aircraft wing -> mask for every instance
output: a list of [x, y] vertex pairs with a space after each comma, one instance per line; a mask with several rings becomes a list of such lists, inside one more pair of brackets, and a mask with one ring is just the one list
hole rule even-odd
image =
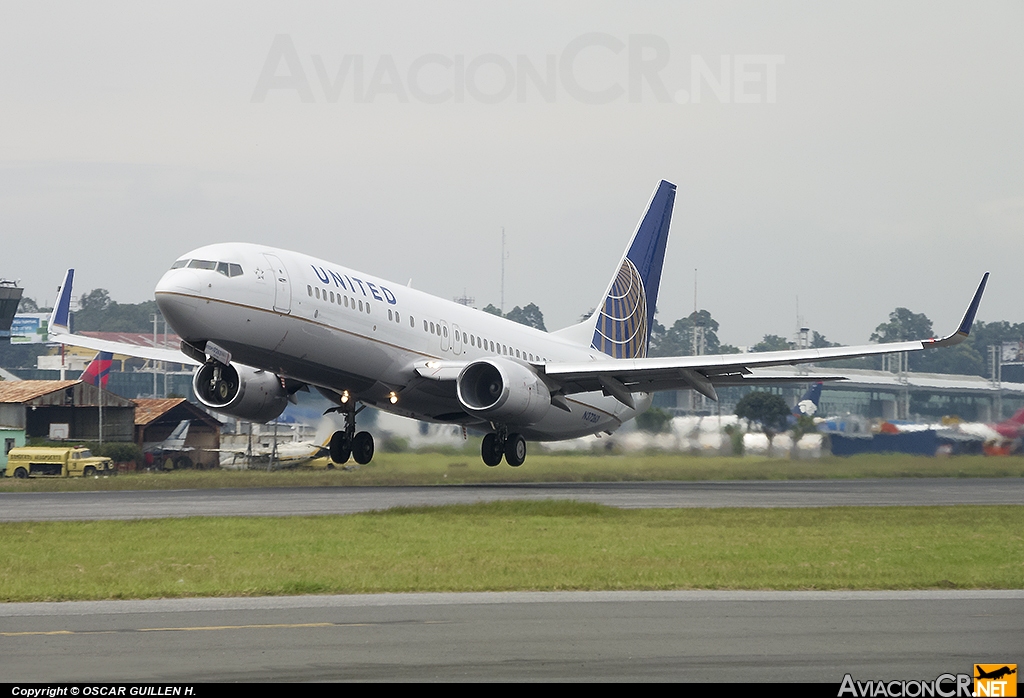
[[752, 384], [770, 382], [772, 378], [760, 370], [777, 366], [792, 365], [899, 352], [907, 352], [959, 344], [969, 335], [989, 274], [986, 272], [957, 330], [946, 337], [894, 343], [739, 354], [607, 360], [576, 363], [547, 363], [542, 368], [543, 374], [561, 387], [561, 393], [568, 394], [601, 390], [632, 408], [631, 393], [690, 388], [716, 400], [715, 386]]
[[70, 333], [69, 328], [69, 312], [74, 270], [69, 268], [58, 291], [56, 303], [49, 320], [48, 331], [50, 341], [68, 345], [157, 361], [198, 366], [199, 362], [180, 351], [161, 347], [150, 347], [98, 339]]

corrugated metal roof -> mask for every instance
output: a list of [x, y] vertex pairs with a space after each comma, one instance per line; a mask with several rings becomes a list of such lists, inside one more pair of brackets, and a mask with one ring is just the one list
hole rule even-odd
[[214, 429], [219, 429], [221, 425], [220, 421], [206, 412], [201, 408], [183, 398], [166, 398], [162, 399], [144, 398], [137, 398], [133, 400], [136, 405], [135, 418], [136, 426], [148, 426], [179, 406], [186, 412], [184, 416], [179, 414], [178, 418], [187, 418], [199, 421]]
[[23, 403], [47, 394], [65, 389], [74, 385], [80, 381], [74, 380], [57, 381], [47, 380], [26, 380], [24, 381], [0, 381], [0, 403]]
[[174, 408], [181, 403], [187, 401], [183, 398], [165, 398], [161, 399], [143, 398], [137, 398], [133, 400], [136, 404], [135, 419], [135, 425], [146, 425], [154, 421]]

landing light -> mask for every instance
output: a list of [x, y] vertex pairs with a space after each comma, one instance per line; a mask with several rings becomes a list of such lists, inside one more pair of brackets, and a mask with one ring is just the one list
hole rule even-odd
[[389, 393], [389, 400], [391, 404], [395, 404], [398, 402], [398, 398], [397, 394], [393, 391]]
[[350, 397], [349, 393], [347, 390], [342, 392], [341, 399], [341, 404], [345, 404], [349, 401]]

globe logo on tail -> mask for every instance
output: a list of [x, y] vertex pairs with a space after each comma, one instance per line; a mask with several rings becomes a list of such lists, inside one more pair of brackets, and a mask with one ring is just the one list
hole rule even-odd
[[646, 295], [641, 275], [628, 256], [623, 262], [600, 311], [593, 340], [592, 347], [614, 358], [643, 358], [647, 355], [648, 321]]

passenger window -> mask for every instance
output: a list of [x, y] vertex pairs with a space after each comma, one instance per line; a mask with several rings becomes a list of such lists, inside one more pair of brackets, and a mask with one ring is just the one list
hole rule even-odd
[[315, 293], [315, 296], [319, 301], [320, 297], [320, 291], [319, 287], [317, 287], [314, 289]]
[[330, 294], [330, 302], [333, 304], [335, 301], [335, 295], [333, 291], [331, 291]]
[[400, 315], [397, 310], [396, 312], [395, 310], [395, 321], [396, 323], [400, 322]]
[[391, 309], [388, 309], [388, 315], [389, 321], [393, 320], [393, 314]]
[[362, 312], [363, 310], [363, 302], [361, 299], [358, 303], [359, 307], [359, 311]]
[[443, 335], [446, 339], [448, 336], [448, 330], [447, 326], [443, 326], [442, 329]]
[[309, 285], [307, 285], [307, 290], [309, 297], [313, 297], [313, 291], [311, 286]]

